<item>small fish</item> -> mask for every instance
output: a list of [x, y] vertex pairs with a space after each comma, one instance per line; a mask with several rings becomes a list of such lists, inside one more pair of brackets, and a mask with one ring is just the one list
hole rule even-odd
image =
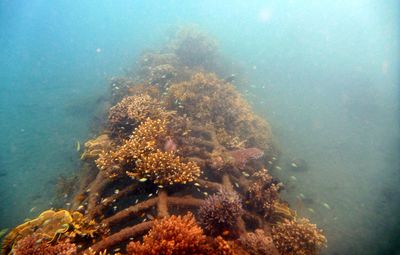
[[116, 189], [114, 192], [114, 194], [118, 194], [119, 193], [119, 189]]
[[238, 189], [240, 187], [238, 183], [236, 182], [235, 181], [235, 185]]
[[294, 176], [290, 176], [290, 179], [294, 181], [296, 181], [298, 179]]
[[78, 140], [76, 140], [76, 150], [78, 153], [81, 149], [80, 141]]
[[274, 167], [278, 170], [282, 170], [283, 169], [279, 166]]
[[246, 172], [243, 171], [242, 173], [245, 177], [249, 177], [250, 175]]
[[151, 193], [147, 196], [149, 197], [153, 196], [153, 193]]
[[147, 178], [143, 178], [139, 179], [139, 182], [146, 182], [147, 180]]
[[302, 193], [301, 194], [300, 192], [299, 197], [303, 199], [305, 198], [305, 195]]
[[137, 204], [139, 200], [140, 199], [136, 199], [135, 202], [135, 204]]
[[147, 214], [147, 217], [151, 220], [155, 219], [153, 218], [155, 217], [150, 214]]
[[199, 187], [202, 186], [198, 183], [194, 183], [194, 185]]
[[36, 211], [37, 207], [35, 206], [31, 208], [30, 211], [31, 213], [35, 211]]
[[115, 212], [117, 210], [117, 206], [114, 206], [113, 209]]
[[292, 164], [291, 162], [291, 166], [295, 168], [299, 167], [298, 166], [297, 164], [293, 162]]
[[159, 188], [163, 188], [163, 185], [158, 185]]
[[308, 211], [312, 213], [316, 213], [315, 212], [313, 208], [308, 208]]
[[325, 208], [330, 210], [332, 208], [328, 205], [330, 204], [324, 203], [322, 204]]
[[207, 192], [203, 192], [204, 195], [207, 196], [208, 196], [208, 193]]

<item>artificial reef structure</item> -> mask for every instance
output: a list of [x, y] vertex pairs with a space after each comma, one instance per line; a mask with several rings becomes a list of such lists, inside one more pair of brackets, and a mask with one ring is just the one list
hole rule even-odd
[[42, 212], [39, 216], [12, 229], [2, 241], [2, 254], [26, 255], [31, 254], [203, 254], [317, 254], [327, 244], [323, 232], [307, 219], [299, 217], [278, 194], [285, 186], [269, 174], [269, 170], [280, 155], [273, 142], [271, 130], [267, 121], [256, 115], [230, 79], [221, 78], [222, 69], [218, 62], [217, 43], [205, 33], [191, 27], [186, 27], [179, 30], [164, 48], [143, 53], [138, 62], [138, 68], [127, 76], [111, 79], [110, 100], [113, 106], [108, 109], [106, 124], [98, 135], [85, 143], [85, 150], [81, 156], [84, 171], [76, 178], [72, 198], [67, 208], [52, 209]]

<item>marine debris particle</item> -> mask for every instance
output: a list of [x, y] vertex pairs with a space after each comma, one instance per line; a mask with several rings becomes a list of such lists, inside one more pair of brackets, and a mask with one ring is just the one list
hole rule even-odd
[[[283, 185], [267, 172], [269, 167], [282, 170], [277, 164], [280, 155], [272, 142], [272, 134], [268, 122], [254, 113], [250, 105], [231, 82], [240, 83], [241, 77], [232, 76], [222, 79], [216, 71], [222, 68], [215, 40], [196, 27], [186, 27], [179, 30], [173, 38], [161, 49], [145, 52], [138, 61], [138, 69], [127, 77], [112, 77], [110, 85], [110, 108], [101, 132], [96, 137], [84, 143], [84, 151], [81, 157], [83, 165], [79, 178], [74, 179], [74, 190], [77, 195], [64, 197], [69, 210], [48, 210], [9, 231], [2, 244], [2, 254], [25, 254], [33, 249], [33, 254], [70, 254], [105, 255], [111, 251], [128, 254], [251, 254], [317, 254], [326, 241], [322, 231], [305, 219], [298, 219], [295, 212], [280, 198], [279, 193]], [[299, 169], [303, 167], [300, 161], [293, 161]], [[77, 141], [76, 150], [81, 152], [81, 144]], [[328, 204], [322, 203], [323, 208], [330, 209]], [[192, 213], [198, 215], [198, 224]], [[313, 209], [309, 207], [307, 212], [314, 213]], [[2, 230], [0, 234], [6, 234], [6, 230]]]

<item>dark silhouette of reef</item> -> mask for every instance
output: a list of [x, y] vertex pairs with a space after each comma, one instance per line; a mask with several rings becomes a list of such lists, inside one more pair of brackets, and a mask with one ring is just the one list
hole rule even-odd
[[[81, 158], [83, 162], [82, 174], [75, 184], [75, 193], [67, 209], [49, 210], [11, 230], [4, 239], [1, 254], [222, 254], [318, 254], [327, 241], [321, 231], [306, 219], [298, 219], [295, 212], [279, 196], [282, 185], [268, 173], [268, 168], [273, 166], [280, 154], [273, 144], [271, 130], [265, 120], [257, 116], [229, 79], [220, 78], [217, 71], [218, 55], [216, 42], [205, 33], [190, 27], [180, 30], [163, 49], [145, 53], [140, 57], [138, 70], [128, 76], [111, 79], [109, 102], [113, 105], [108, 112], [107, 123], [97, 137], [87, 141]], [[69, 187], [62, 182], [59, 188], [62, 193]]]

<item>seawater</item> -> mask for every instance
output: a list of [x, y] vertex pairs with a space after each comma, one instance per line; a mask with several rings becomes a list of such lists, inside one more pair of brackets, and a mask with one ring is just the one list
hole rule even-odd
[[[81, 167], [77, 145], [96, 135], [96, 124], [101, 118], [110, 77], [123, 75], [132, 69], [139, 54], [149, 48], [161, 47], [176, 26], [195, 23], [219, 41], [220, 52], [244, 79], [239, 89], [252, 104], [254, 110], [269, 121], [276, 141], [282, 153], [278, 168], [270, 169], [273, 175], [280, 178], [286, 186], [283, 195], [297, 211], [299, 215], [308, 217], [325, 231], [329, 243], [323, 254], [392, 254], [400, 251], [398, 237], [400, 232], [399, 215], [400, 168], [399, 103], [400, 7], [398, 1], [250, 1], [102, 1], [0, 1], [0, 74], [1, 81], [0, 100], [0, 229], [13, 227], [25, 219], [35, 217], [40, 211], [54, 206], [55, 186], [60, 175], [70, 176]], [[303, 162], [306, 166], [305, 171], [298, 171], [292, 166], [292, 162]]]

